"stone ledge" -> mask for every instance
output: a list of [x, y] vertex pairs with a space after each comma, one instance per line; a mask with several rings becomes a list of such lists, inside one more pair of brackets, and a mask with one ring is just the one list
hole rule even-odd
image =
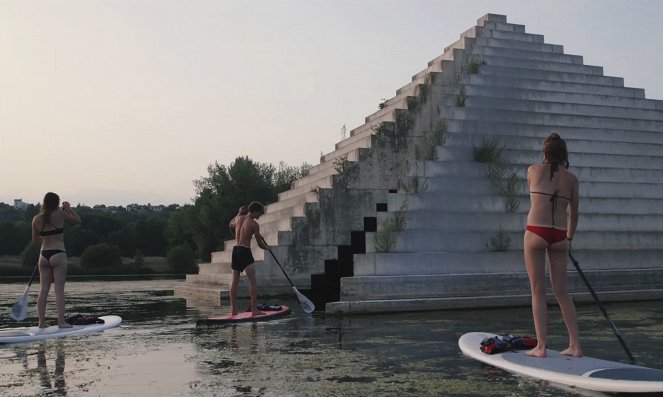
[[[347, 301], [331, 302], [326, 305], [326, 315], [331, 316], [380, 313], [448, 310], [477, 309], [495, 307], [529, 306], [532, 297], [528, 295], [466, 297], [450, 298], [379, 300]], [[653, 290], [613, 291], [601, 291], [599, 295], [600, 302], [615, 302], [657, 300], [663, 299], [663, 288]], [[575, 302], [591, 304], [594, 300], [590, 293], [572, 293]], [[554, 297], [550, 294], [548, 298], [549, 304], [556, 304]]]

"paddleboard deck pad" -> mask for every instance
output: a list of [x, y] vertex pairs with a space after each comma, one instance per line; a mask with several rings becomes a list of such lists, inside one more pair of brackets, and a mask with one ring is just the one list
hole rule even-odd
[[492, 338], [498, 336], [491, 333], [473, 332], [462, 335], [458, 342], [460, 350], [469, 357], [493, 366], [515, 373], [560, 384], [594, 391], [614, 393], [656, 393], [663, 392], [663, 370], [649, 368], [587, 357], [576, 358], [562, 355], [557, 351], [548, 349], [546, 358], [538, 358], [525, 355], [526, 350], [513, 351], [494, 354], [486, 354], [480, 350], [482, 341], [486, 338]]
[[199, 326], [204, 325], [220, 325], [237, 323], [248, 322], [266, 321], [282, 317], [288, 315], [291, 311], [289, 307], [284, 305], [278, 305], [264, 306], [258, 305], [258, 307], [266, 314], [254, 316], [251, 311], [242, 312], [235, 315], [231, 315], [208, 317], [204, 319], [198, 320], [196, 324]]
[[60, 328], [56, 325], [45, 328], [33, 327], [25, 327], [4, 329], [0, 330], [0, 344], [20, 343], [78, 335], [88, 334], [102, 331], [119, 326], [123, 320], [118, 316], [110, 315], [98, 317], [104, 323], [97, 323], [81, 325], [73, 325], [72, 328]]

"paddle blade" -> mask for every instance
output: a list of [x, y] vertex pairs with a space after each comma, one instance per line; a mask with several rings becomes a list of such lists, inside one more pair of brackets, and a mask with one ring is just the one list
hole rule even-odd
[[292, 288], [298, 299], [300, 303], [303, 310], [307, 313], [312, 313], [315, 309], [315, 305], [308, 298], [298, 291], [296, 287], [292, 286]]
[[16, 321], [20, 321], [24, 320], [27, 316], [28, 304], [28, 296], [27, 291], [19, 300], [10, 310], [10, 317]]

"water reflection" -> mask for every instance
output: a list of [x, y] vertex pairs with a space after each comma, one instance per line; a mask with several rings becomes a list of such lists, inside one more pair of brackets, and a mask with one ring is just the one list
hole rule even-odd
[[52, 390], [59, 396], [63, 396], [67, 395], [64, 373], [65, 367], [65, 350], [62, 343], [56, 343], [54, 350], [55, 350], [55, 369], [52, 375], [49, 371], [47, 363], [47, 345], [43, 344], [37, 351], [37, 367], [42, 387], [48, 390]]
[[30, 384], [39, 385], [40, 393], [55, 396], [67, 396], [67, 387], [65, 379], [66, 348], [62, 341], [54, 341], [53, 343], [43, 342], [39, 342], [31, 348], [16, 348], [14, 357], [20, 364], [22, 371], [19, 371], [18, 377], [25, 379], [26, 383]]
[[[466, 358], [458, 351], [457, 340], [463, 333], [477, 330], [531, 334], [533, 330], [529, 308], [454, 311], [331, 318], [303, 313], [294, 300], [278, 302], [292, 306], [293, 314], [268, 322], [238, 324], [221, 327], [195, 327], [196, 319], [228, 313], [228, 307], [184, 300], [173, 296], [172, 283], [146, 282], [68, 283], [69, 311], [97, 314], [117, 314], [124, 318], [123, 326], [100, 334], [21, 345], [0, 346], [0, 397], [17, 397], [43, 395], [61, 396], [110, 395], [143, 396], [311, 396], [315, 395], [418, 396], [576, 396], [584, 392], [577, 390], [563, 390], [549, 384], [514, 375]], [[663, 369], [663, 358], [657, 349], [663, 329], [663, 306], [656, 303], [609, 304], [608, 310], [641, 365]], [[580, 305], [578, 311], [584, 346], [589, 356], [625, 362], [625, 357], [600, 312], [592, 305]], [[567, 343], [559, 312], [553, 308], [550, 314], [550, 344], [557, 348]], [[0, 312], [6, 313], [25, 286], [1, 285], [0, 290]], [[0, 325], [13, 326], [0, 314]]]

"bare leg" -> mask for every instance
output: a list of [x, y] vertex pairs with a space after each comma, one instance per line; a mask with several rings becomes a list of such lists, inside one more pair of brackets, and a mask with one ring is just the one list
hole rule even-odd
[[527, 355], [541, 358], [546, 357], [547, 321], [546, 285], [545, 272], [545, 250], [547, 247], [547, 242], [533, 233], [526, 231], [524, 238], [524, 254], [526, 266], [529, 278], [532, 298], [532, 310], [537, 341], [537, 346], [525, 353]]
[[56, 301], [56, 305], [59, 328], [71, 328], [72, 326], [66, 323], [64, 316], [65, 312], [65, 297], [64, 288], [66, 279], [68, 262], [66, 253], [59, 253], [50, 257], [50, 262], [53, 267], [54, 286]]
[[40, 279], [40, 289], [37, 302], [37, 309], [39, 321], [38, 327], [43, 328], [49, 326], [46, 322], [45, 314], [47, 299], [50, 290], [50, 286], [53, 275], [52, 270], [46, 258], [40, 255], [38, 264]]
[[567, 259], [568, 251], [568, 245], [567, 240], [551, 245], [548, 251], [548, 256], [550, 264], [550, 274], [553, 290], [558, 303], [566, 326], [569, 337], [569, 347], [559, 354], [579, 357], [583, 355], [580, 345], [579, 338], [579, 330], [577, 320], [575, 305], [568, 291]]
[[253, 315], [261, 315], [265, 313], [257, 309], [257, 295], [255, 273], [254, 264], [250, 264], [250, 265], [246, 267], [245, 272], [248, 278], [249, 282], [249, 290], [251, 302], [251, 309]]
[[230, 290], [231, 313], [231, 315], [236, 315], [238, 314], [236, 302], [237, 300], [237, 288], [240, 276], [240, 272], [233, 269], [232, 274], [232, 280]]

